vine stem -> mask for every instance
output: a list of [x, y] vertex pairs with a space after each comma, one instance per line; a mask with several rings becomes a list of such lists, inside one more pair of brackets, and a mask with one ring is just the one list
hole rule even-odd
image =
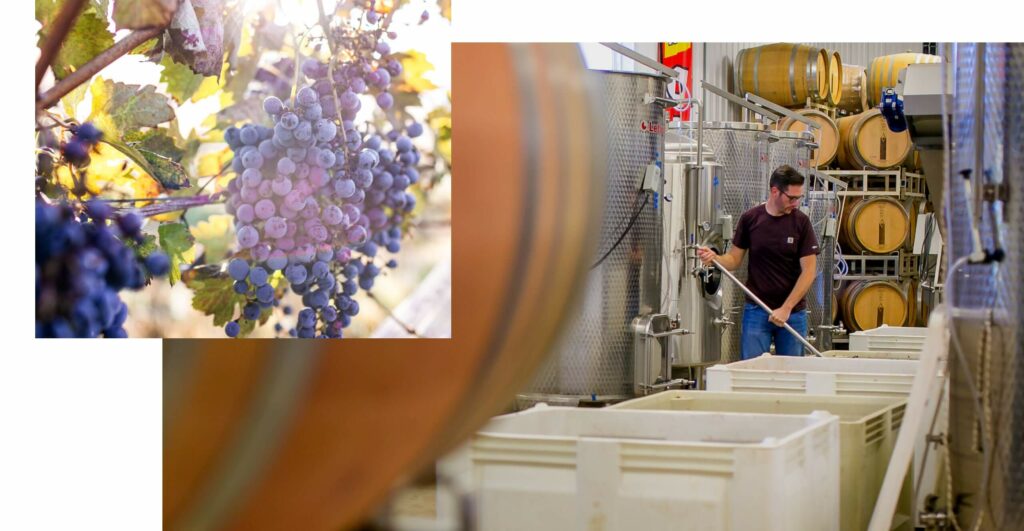
[[[334, 73], [337, 63], [337, 47], [330, 29], [330, 21], [327, 16], [323, 4], [323, 0], [317, 0], [321, 28], [327, 41], [329, 50], [331, 56], [328, 66], [328, 78], [335, 107], [335, 112], [337, 116], [337, 129], [341, 136], [342, 142], [342, 148], [347, 155], [349, 151], [347, 137], [342, 116], [343, 112], [337, 92], [337, 88], [335, 84]], [[337, 5], [334, 10], [337, 11]]]
[[392, 311], [390, 308], [381, 301], [371, 292], [367, 290], [366, 295], [386, 312], [390, 318], [394, 320], [398, 324], [409, 334], [420, 339], [421, 337], [414, 328], [400, 320]]
[[38, 97], [37, 109], [46, 109], [54, 105], [64, 96], [88, 80], [94, 75], [114, 61], [144, 42], [160, 35], [164, 30], [163, 26], [145, 29], [136, 30], [118, 42], [89, 61], [79, 69], [57, 83], [49, 90]]
[[67, 35], [73, 26], [75, 21], [86, 4], [86, 0], [68, 0], [52, 23], [53, 31], [43, 44], [40, 56], [36, 65], [36, 88], [37, 92], [44, 75], [59, 51]]
[[154, 205], [150, 205], [139, 208], [126, 208], [122, 210], [132, 210], [144, 217], [148, 217], [182, 210], [186, 210], [193, 207], [206, 205], [218, 202], [211, 199], [211, 196], [204, 195], [202, 196], [192, 196], [176, 198]]

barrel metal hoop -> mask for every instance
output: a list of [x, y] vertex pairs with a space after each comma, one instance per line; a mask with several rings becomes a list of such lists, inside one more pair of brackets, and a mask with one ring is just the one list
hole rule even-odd
[[821, 49], [816, 48], [812, 48], [813, 53], [809, 53], [807, 61], [807, 73], [808, 83], [812, 88], [808, 91], [815, 95], [815, 99], [821, 99], [822, 95], [820, 94], [818, 82], [817, 60]]
[[795, 76], [795, 63], [797, 54], [799, 50], [799, 45], [794, 45], [792, 49], [789, 65], [789, 81], [791, 101], [795, 103], [800, 103], [797, 98]]
[[761, 95], [759, 88], [759, 67], [761, 51], [761, 47], [755, 48], [755, 55], [753, 65], [753, 94]]
[[738, 95], [744, 94], [745, 90], [743, 83], [743, 79], [742, 75], [744, 70], [743, 64], [748, 49], [741, 49], [733, 66], [734, 86]]

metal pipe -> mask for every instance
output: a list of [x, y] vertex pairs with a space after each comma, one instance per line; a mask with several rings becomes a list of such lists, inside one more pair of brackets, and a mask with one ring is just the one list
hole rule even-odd
[[612, 43], [602, 42], [601, 44], [607, 47], [656, 71], [660, 74], [674, 80], [678, 77], [678, 72], [652, 59], [622, 45], [617, 43]]
[[744, 95], [746, 100], [761, 106], [796, 121], [800, 122], [813, 129], [821, 129], [821, 125], [811, 120], [788, 109], [748, 92]]
[[774, 112], [763, 107], [732, 94], [706, 81], [702, 81], [702, 89], [710, 90], [714, 94], [755, 113], [767, 117], [774, 122], [780, 119], [781, 115]]
[[[772, 309], [770, 308], [741, 282], [716, 259], [711, 261], [731, 280], [738, 286], [757, 304], [770, 314], [772, 313]], [[808, 349], [817, 357], [821, 357], [821, 353], [809, 342], [787, 323], [783, 322], [783, 327], [795, 337]]]
[[971, 183], [974, 201], [973, 207], [974, 209], [971, 221], [976, 231], [981, 224], [982, 212], [981, 204], [983, 195], [981, 191], [985, 181], [984, 175], [985, 171], [984, 165], [985, 149], [985, 116], [984, 99], [985, 93], [986, 43], [980, 42], [975, 44], [974, 84], [973, 88], [974, 94], [973, 113], [974, 167], [973, 177]]

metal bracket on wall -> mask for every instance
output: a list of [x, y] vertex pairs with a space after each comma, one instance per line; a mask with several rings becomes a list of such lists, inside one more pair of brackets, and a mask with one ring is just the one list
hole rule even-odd
[[806, 125], [810, 128], [817, 129], [821, 129], [820, 125], [813, 121], [786, 108], [776, 104], [749, 92], [745, 94], [745, 99], [750, 102], [785, 116], [790, 119], [797, 121]]
[[773, 121], [778, 121], [782, 116], [778, 113], [734, 95], [706, 81], [701, 81], [701, 87], [714, 94], [755, 113], [766, 117]]
[[616, 52], [645, 65], [662, 75], [672, 80], [676, 80], [680, 73], [648, 57], [622, 45], [617, 43], [610, 43], [602, 42], [601, 44]]

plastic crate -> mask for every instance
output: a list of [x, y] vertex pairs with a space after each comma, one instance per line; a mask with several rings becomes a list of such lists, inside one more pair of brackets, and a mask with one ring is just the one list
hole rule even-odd
[[[892, 452], [906, 405], [905, 399], [858, 396], [833, 396], [766, 393], [730, 393], [699, 391], [668, 391], [616, 404], [608, 409], [726, 412], [756, 414], [808, 414], [817, 410], [825, 410], [840, 418], [840, 527], [843, 531], [862, 531], [867, 528]], [[912, 482], [909, 473], [897, 509], [900, 521], [909, 523], [912, 507]]]
[[920, 351], [866, 351], [844, 350], [830, 350], [821, 352], [823, 357], [842, 358], [886, 359], [895, 360], [919, 360], [920, 356]]
[[892, 327], [885, 324], [880, 327], [864, 331], [852, 332], [849, 337], [850, 344], [850, 350], [863, 351], [913, 351], [920, 352], [923, 347], [927, 329], [923, 327]]
[[463, 472], [459, 482], [476, 494], [476, 527], [487, 530], [666, 529], [695, 530], [748, 530], [839, 529], [839, 418], [822, 410], [808, 415], [783, 415], [564, 408], [540, 405], [523, 412], [496, 417], [448, 460], [464, 460], [438, 468]]
[[776, 356], [766, 354], [759, 357], [729, 364], [709, 367], [706, 372], [707, 391], [734, 392], [763, 392], [832, 395], [857, 395], [904, 398], [909, 394], [918, 362], [909, 360]]

